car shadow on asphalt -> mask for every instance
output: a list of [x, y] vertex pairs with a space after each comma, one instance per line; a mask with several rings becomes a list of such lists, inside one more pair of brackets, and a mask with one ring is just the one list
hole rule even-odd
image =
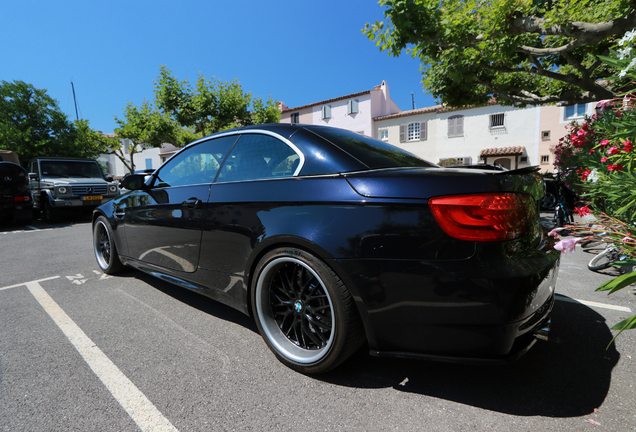
[[[364, 347], [351, 358], [331, 372], [311, 377], [335, 385], [356, 388], [393, 388], [399, 391], [439, 398], [493, 411], [522, 416], [575, 417], [591, 413], [602, 404], [609, 391], [612, 371], [621, 356], [613, 345], [606, 349], [613, 336], [603, 317], [587, 306], [576, 302], [556, 301], [553, 311], [550, 338], [548, 342], [538, 341], [530, 351], [517, 362], [502, 366], [467, 365], [429, 361], [372, 357]], [[200, 294], [176, 286], [136, 270], [130, 270], [118, 276], [139, 279], [174, 299], [215, 317], [237, 324], [259, 334], [253, 319], [230, 307]]]
[[392, 387], [399, 391], [444, 399], [493, 411], [522, 416], [575, 417], [591, 413], [603, 403], [610, 387], [612, 370], [621, 356], [613, 345], [606, 349], [613, 336], [603, 317], [587, 306], [577, 303], [557, 301], [552, 314], [551, 340], [547, 342], [537, 342], [533, 348], [517, 362], [506, 366], [490, 366], [470, 365], [371, 357], [363, 349], [334, 371], [316, 378], [338, 385], [360, 388], [381, 388]]
[[237, 324], [258, 334], [258, 330], [254, 321], [252, 318], [233, 308], [200, 293], [183, 288], [162, 280], [138, 270], [128, 268], [116, 276], [121, 277], [131, 277], [142, 281], [156, 289], [180, 302], [220, 319]]

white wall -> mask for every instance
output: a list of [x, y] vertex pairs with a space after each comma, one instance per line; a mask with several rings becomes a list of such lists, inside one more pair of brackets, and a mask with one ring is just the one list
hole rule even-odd
[[[444, 111], [435, 107], [403, 112], [398, 115], [376, 120], [374, 126], [374, 137], [379, 138], [381, 129], [387, 129], [389, 134], [388, 142], [437, 164], [442, 159], [462, 157], [470, 157], [473, 164], [479, 163], [480, 152], [484, 149], [518, 146], [525, 146], [526, 152], [522, 155], [528, 157], [528, 161], [520, 166], [537, 165], [541, 162], [537, 159], [539, 130], [539, 107], [532, 107], [522, 109], [497, 105], [491, 105], [484, 107], [460, 110]], [[399, 143], [399, 124], [427, 121], [428, 129], [428, 136], [426, 141]], [[464, 117], [464, 136], [448, 137], [448, 118], [460, 115]], [[490, 114], [501, 114], [505, 115], [503, 128], [490, 128]]]
[[[330, 102], [320, 105], [313, 106], [313, 113], [312, 124], [319, 125], [324, 125], [341, 128], [371, 136], [373, 132], [372, 126], [373, 124], [371, 113], [371, 95], [368, 93], [362, 95]], [[347, 114], [348, 106], [348, 100], [358, 100], [358, 113]], [[322, 119], [322, 107], [326, 105], [331, 106], [331, 117], [327, 119]]]
[[[135, 166], [135, 170], [142, 170], [146, 169], [146, 159], [150, 159], [153, 169], [158, 168], [161, 164], [159, 153], [161, 152], [161, 148], [150, 148], [134, 154], [133, 159]], [[108, 166], [108, 175], [109, 175], [115, 178], [120, 178], [129, 173], [128, 169], [124, 165], [122, 161], [117, 156], [110, 154], [101, 154], [97, 159], [99, 162]], [[125, 156], [128, 161], [130, 161], [130, 155], [126, 151]]]

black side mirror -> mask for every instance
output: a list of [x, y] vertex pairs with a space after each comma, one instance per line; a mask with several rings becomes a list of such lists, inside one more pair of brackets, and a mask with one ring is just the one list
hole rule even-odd
[[107, 176], [106, 178], [105, 176], [105, 181], [109, 182], [113, 182], [114, 180], [112, 176]]
[[131, 190], [140, 190], [148, 188], [145, 183], [145, 175], [136, 174], [132, 174], [125, 177], [121, 182], [119, 187]]
[[28, 176], [30, 180], [34, 180], [37, 181], [39, 180], [38, 175], [39, 174], [33, 173], [29, 173]]

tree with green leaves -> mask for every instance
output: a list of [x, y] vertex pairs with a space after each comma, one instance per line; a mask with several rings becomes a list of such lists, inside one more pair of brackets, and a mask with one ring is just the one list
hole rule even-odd
[[[120, 126], [114, 130], [117, 137], [108, 141], [108, 150], [103, 153], [115, 155], [132, 174], [135, 170], [134, 155], [142, 150], [142, 146], [159, 147], [164, 143], [178, 144], [183, 133], [179, 125], [166, 114], [162, 113], [145, 99], [140, 107], [134, 106], [131, 102], [127, 105], [122, 119], [115, 117], [115, 121]], [[123, 139], [128, 140], [126, 150], [122, 142]], [[130, 160], [125, 157], [126, 152], [130, 156]]]
[[17, 153], [22, 164], [26, 164], [31, 157], [42, 156], [70, 156], [83, 157], [88, 153], [74, 141], [75, 135], [74, 125], [60, 109], [56, 100], [50, 97], [44, 89], [37, 89], [32, 85], [18, 80], [10, 82], [2, 80], [0, 84], [0, 149], [12, 150]]
[[[245, 93], [238, 81], [224, 82], [217, 80], [208, 80], [200, 73], [194, 88], [187, 80], [179, 81], [166, 66], [161, 66], [159, 75], [155, 83], [155, 103], [144, 101], [140, 108], [128, 102], [123, 118], [114, 118], [119, 125], [115, 132], [118, 138], [130, 140], [125, 153], [121, 143], [112, 142], [108, 153], [116, 155], [130, 172], [134, 172], [134, 155], [141, 150], [141, 146], [160, 147], [164, 142], [178, 147], [182, 147], [195, 140], [219, 131], [241, 126], [264, 123], [279, 123], [281, 113], [271, 98], [264, 102], [261, 98], [253, 98], [250, 92]], [[130, 160], [126, 159], [124, 153], [130, 154]]]
[[276, 106], [276, 102], [270, 98], [265, 102], [260, 98], [253, 99], [252, 93], [242, 91], [242, 87], [238, 81], [224, 82], [212, 79], [208, 80], [200, 73], [195, 87], [191, 86], [188, 80], [179, 81], [166, 66], [161, 66], [159, 78], [155, 83], [155, 95], [157, 107], [177, 122], [184, 128], [194, 132], [197, 137], [202, 137], [219, 131], [241, 126], [263, 123], [277, 123], [280, 119], [280, 112]]
[[616, 69], [600, 61], [598, 56], [608, 56], [610, 47], [627, 31], [636, 27], [636, 0], [444, 0], [380, 0], [379, 4], [385, 8], [386, 22], [368, 23], [362, 31], [383, 50], [396, 57], [404, 52], [421, 61], [424, 88], [441, 102], [452, 106], [485, 105], [492, 96], [505, 105], [536, 105], [549, 103], [576, 104], [613, 98], [623, 90], [628, 80], [615, 76]]

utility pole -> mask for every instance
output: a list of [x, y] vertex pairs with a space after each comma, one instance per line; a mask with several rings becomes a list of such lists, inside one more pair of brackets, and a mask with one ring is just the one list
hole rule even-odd
[[77, 105], [75, 93], [74, 86], [73, 82], [71, 81], [72, 88], [74, 100], [76, 115], [76, 119], [79, 121]]

